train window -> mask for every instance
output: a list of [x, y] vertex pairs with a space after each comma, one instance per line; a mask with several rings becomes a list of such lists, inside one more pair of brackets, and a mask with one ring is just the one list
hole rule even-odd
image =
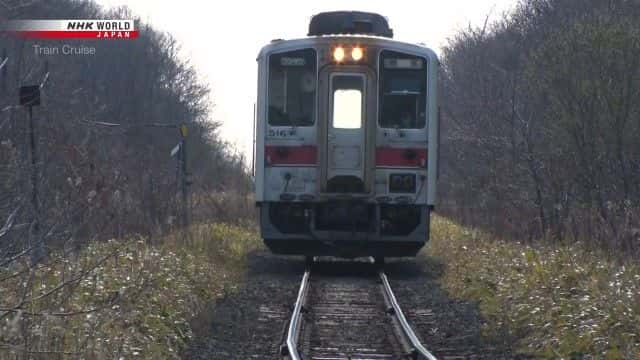
[[380, 71], [379, 104], [380, 108], [379, 123], [382, 128], [422, 129], [426, 126], [426, 103], [427, 75], [426, 62], [423, 58], [391, 51], [382, 51], [380, 58]]
[[364, 81], [362, 76], [344, 75], [339, 75], [332, 78], [333, 104], [332, 124], [334, 128], [341, 129], [358, 129], [362, 127], [362, 110]]
[[273, 126], [312, 126], [315, 122], [316, 84], [317, 73], [316, 68], [316, 52], [312, 49], [305, 49], [282, 53], [270, 55], [269, 66], [268, 93], [268, 123]]

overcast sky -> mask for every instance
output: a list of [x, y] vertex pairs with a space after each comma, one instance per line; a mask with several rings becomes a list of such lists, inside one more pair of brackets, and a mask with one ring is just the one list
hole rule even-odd
[[252, 142], [253, 105], [256, 94], [256, 78], [257, 68], [255, 60], [260, 48], [271, 40], [278, 38], [290, 39], [305, 37], [310, 17], [318, 12], [334, 10], [355, 10], [376, 12], [388, 17], [391, 26], [394, 30], [394, 38], [402, 41], [422, 43], [438, 51], [456, 31], [469, 25], [481, 26], [488, 14], [494, 20], [517, 4], [517, 0], [443, 0], [433, 1], [325, 0], [316, 2], [284, 0], [280, 1], [238, 0], [224, 1], [168, 0], [97, 0], [101, 4], [109, 6], [127, 5], [144, 21], [148, 22], [158, 29], [172, 33], [182, 44], [183, 54], [196, 68], [200, 77], [211, 86], [215, 120], [222, 122], [221, 135], [250, 157]]

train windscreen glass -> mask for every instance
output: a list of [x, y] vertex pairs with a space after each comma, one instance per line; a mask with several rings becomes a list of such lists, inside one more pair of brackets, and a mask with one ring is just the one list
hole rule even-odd
[[425, 127], [426, 123], [427, 69], [426, 62], [424, 58], [391, 51], [382, 51], [379, 64], [380, 74], [379, 100], [380, 108], [379, 125], [384, 128], [409, 129], [421, 129]]
[[315, 123], [316, 81], [317, 77], [316, 64], [316, 52], [312, 49], [304, 49], [284, 53], [272, 54], [269, 59], [268, 102], [269, 106], [268, 113], [268, 124], [274, 126], [311, 126]]
[[364, 89], [363, 78], [359, 76], [342, 75], [333, 77], [332, 81], [333, 95], [333, 105], [332, 126], [337, 129], [358, 129], [362, 127], [362, 94]]

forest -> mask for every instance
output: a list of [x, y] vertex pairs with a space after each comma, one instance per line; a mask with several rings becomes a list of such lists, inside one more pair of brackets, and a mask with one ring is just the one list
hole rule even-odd
[[[175, 235], [184, 225], [212, 219], [234, 223], [250, 218], [253, 206], [249, 197], [252, 181], [248, 172], [246, 159], [218, 135], [209, 88], [199, 79], [195, 70], [180, 52], [180, 46], [174, 38], [136, 19], [140, 36], [130, 40], [109, 40], [37, 41], [0, 34], [0, 250], [0, 359], [5, 351], [26, 356], [75, 352], [102, 353], [96, 340], [106, 320], [135, 318], [130, 312], [141, 306], [139, 299], [147, 290], [154, 294], [153, 273], [163, 276], [162, 268], [176, 278], [188, 270], [184, 262], [185, 256], [149, 256], [149, 246], [170, 242], [181, 244], [192, 239], [187, 235]], [[136, 18], [127, 8], [105, 9], [90, 1], [67, 0], [33, 1], [0, 1], [0, 22], [10, 19], [113, 18]], [[19, 105], [19, 89], [24, 86], [38, 86], [41, 94], [41, 104], [33, 107], [30, 119], [28, 107]], [[120, 259], [147, 253], [127, 274], [122, 272]], [[62, 49], [64, 45], [85, 53], [73, 55], [46, 55], [43, 49]], [[96, 288], [96, 277], [134, 278], [122, 288], [114, 279]], [[126, 355], [128, 339], [117, 340], [111, 337], [111, 347]], [[86, 316], [93, 316], [91, 323], [75, 326]], [[185, 303], [181, 309], [184, 314], [196, 308]], [[154, 356], [167, 357], [168, 346]], [[188, 134], [185, 138], [179, 129], [185, 124]], [[132, 289], [128, 296], [118, 295], [125, 289]], [[183, 146], [188, 156], [185, 163], [182, 153]], [[122, 331], [113, 325], [112, 334]], [[202, 267], [189, 270], [204, 272]]]
[[[179, 55], [179, 44], [170, 36], [141, 23], [139, 39], [124, 41], [77, 41], [70, 46], [95, 49], [96, 55], [71, 56], [39, 56], [43, 45], [35, 41], [5, 37], [0, 40], [0, 51], [7, 60], [1, 72], [2, 94], [0, 98], [2, 151], [0, 164], [2, 173], [0, 219], [12, 218], [11, 231], [5, 236], [25, 238], [19, 232], [27, 228], [33, 213], [31, 176], [35, 176], [38, 193], [38, 220], [47, 247], [62, 245], [70, 239], [108, 238], [129, 233], [162, 234], [181, 221], [180, 193], [181, 189], [181, 157], [170, 152], [183, 139], [178, 126], [184, 123], [188, 129], [187, 145], [188, 157], [187, 172], [189, 192], [203, 194], [234, 191], [248, 194], [250, 183], [244, 159], [219, 137], [216, 131], [218, 124], [212, 117], [209, 90], [198, 78], [194, 68]], [[134, 18], [127, 9], [104, 10], [92, 2], [59, 0], [13, 7], [2, 18]], [[42, 104], [33, 108], [36, 166], [31, 166], [30, 130], [27, 107], [17, 106], [19, 86], [41, 85]], [[233, 220], [234, 215], [211, 204], [208, 209]], [[191, 207], [201, 209], [197, 204], [212, 200], [195, 195]], [[16, 252], [23, 249], [1, 247], [1, 252]], [[60, 49], [62, 44], [46, 42], [47, 47]], [[196, 211], [194, 217], [212, 216]], [[20, 242], [5, 241], [24, 248]]]
[[442, 56], [442, 175], [440, 180], [441, 211], [467, 224], [481, 226], [499, 235], [530, 242], [542, 239], [551, 243], [579, 241], [605, 250], [618, 257], [637, 257], [640, 253], [640, 135], [640, 1], [562, 0], [524, 0], [512, 11], [496, 21], [487, 21], [483, 27], [465, 29], [451, 39]]

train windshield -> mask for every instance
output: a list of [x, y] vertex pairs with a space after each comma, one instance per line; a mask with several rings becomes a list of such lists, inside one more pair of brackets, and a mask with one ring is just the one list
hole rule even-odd
[[332, 81], [333, 93], [333, 117], [332, 124], [335, 129], [358, 129], [362, 127], [362, 96], [364, 84], [361, 76], [342, 75], [333, 77]]
[[384, 128], [421, 129], [425, 127], [426, 123], [427, 69], [425, 58], [389, 51], [382, 51], [380, 58], [380, 92], [379, 96], [380, 112], [379, 125]]
[[305, 49], [289, 52], [270, 55], [269, 64], [268, 95], [268, 123], [273, 126], [310, 126], [314, 125], [316, 94], [316, 52], [312, 49]]

